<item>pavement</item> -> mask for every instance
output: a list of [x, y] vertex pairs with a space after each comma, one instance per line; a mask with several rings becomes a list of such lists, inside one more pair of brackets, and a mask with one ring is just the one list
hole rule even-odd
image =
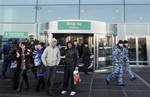
[[[82, 72], [81, 75], [82, 81], [80, 86], [77, 89], [77, 95], [73, 96], [76, 97], [150, 97], [150, 67], [144, 66], [142, 67], [133, 67], [133, 71], [134, 71], [137, 78], [136, 80], [132, 81], [130, 81], [127, 75], [128, 74], [125, 74], [124, 81], [125, 82], [125, 86], [124, 87], [116, 86], [116, 85], [115, 81], [111, 82], [111, 85], [106, 85], [105, 80], [106, 75], [109, 74], [110, 70], [106, 70], [101, 72], [94, 73], [90, 73], [90, 75], [84, 75]], [[11, 87], [11, 78], [5, 79], [0, 79], [0, 97], [49, 97], [51, 96], [47, 96], [45, 90], [38, 92], [35, 91], [36, 84], [36, 80], [33, 75], [29, 72], [30, 76], [30, 88], [31, 89], [27, 90], [24, 89], [22, 93], [18, 93], [14, 90]], [[62, 72], [58, 72], [57, 76], [58, 78], [56, 81], [56, 86], [57, 90], [60, 90], [62, 85], [61, 82], [62, 82], [63, 74]], [[56, 97], [71, 97], [67, 94], [68, 95], [60, 95], [60, 91], [59, 93], [58, 91]], [[11, 77], [11, 72], [8, 73], [9, 77]]]

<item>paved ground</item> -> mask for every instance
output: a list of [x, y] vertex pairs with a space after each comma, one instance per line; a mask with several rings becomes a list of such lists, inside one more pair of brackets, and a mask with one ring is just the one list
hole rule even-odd
[[[126, 86], [124, 87], [120, 87], [115, 85], [115, 82], [112, 82], [112, 84], [108, 86], [106, 85], [104, 80], [106, 75], [108, 74], [107, 72], [95, 73], [89, 75], [85, 75], [81, 74], [82, 82], [80, 86], [79, 88], [78, 86], [78, 94], [75, 96], [73, 97], [150, 97], [150, 68], [148, 67], [141, 67], [137, 68], [134, 68], [134, 70], [137, 76], [137, 79], [134, 81], [130, 81], [126, 74], [125, 81]], [[45, 91], [38, 92], [35, 92], [35, 87], [36, 81], [31, 74], [30, 78], [31, 86], [29, 90], [24, 90], [22, 94], [17, 94], [16, 91], [12, 90], [11, 87], [11, 79], [0, 79], [0, 97], [50, 97], [46, 95]], [[67, 95], [63, 96], [59, 94], [58, 93], [56, 97], [69, 97], [69, 95]], [[59, 78], [61, 79], [62, 74], [59, 74]], [[60, 79], [59, 81], [61, 81]]]

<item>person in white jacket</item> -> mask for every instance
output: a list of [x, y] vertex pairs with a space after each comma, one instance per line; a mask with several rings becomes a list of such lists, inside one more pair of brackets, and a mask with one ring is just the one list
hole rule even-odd
[[51, 41], [50, 47], [49, 45], [44, 51], [41, 58], [43, 63], [46, 67], [47, 73], [47, 78], [46, 76], [47, 81], [46, 90], [48, 94], [49, 95], [53, 95], [52, 90], [53, 85], [55, 80], [56, 71], [56, 67], [59, 63], [61, 58], [60, 55], [60, 51], [58, 47], [55, 45], [57, 45], [57, 41], [54, 37]]

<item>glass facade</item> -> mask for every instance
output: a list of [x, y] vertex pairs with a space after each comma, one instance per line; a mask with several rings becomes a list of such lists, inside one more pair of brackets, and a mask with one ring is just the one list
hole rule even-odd
[[42, 23], [55, 20], [70, 19], [78, 19], [78, 6], [76, 5], [70, 6], [72, 5], [68, 5], [62, 6], [63, 5], [59, 6], [39, 6], [39, 8], [41, 8], [38, 12], [38, 20], [36, 21], [40, 22], [44, 22]]
[[[43, 23], [54, 20], [73, 19], [84, 19], [101, 21], [109, 23], [121, 25], [125, 23], [127, 24], [129, 23], [138, 24], [140, 23], [149, 24], [150, 20], [150, 16], [149, 12], [150, 6], [150, 1], [148, 0], [13, 0], [13, 3], [12, 0], [0, 0], [0, 27], [2, 32], [0, 32], [1, 34], [5, 31], [7, 31], [7, 27], [3, 25], [9, 24], [8, 29], [13, 28], [12, 31], [17, 29], [18, 28], [14, 29], [13, 27], [14, 25], [19, 24], [25, 27], [26, 28], [26, 25], [38, 25], [33, 28], [27, 29], [22, 29], [23, 31], [26, 30], [33, 32], [34, 28], [34, 33], [39, 33], [38, 28], [41, 23]], [[140, 26], [141, 29], [144, 29], [143, 26]], [[134, 31], [134, 28], [129, 29]], [[117, 29], [121, 29], [123, 28], [119, 28]], [[131, 27], [127, 28], [128, 29]], [[148, 32], [143, 32], [146, 33]]]
[[112, 23], [122, 23], [123, 21], [123, 7], [120, 5], [101, 5], [103, 6], [97, 5], [81, 5], [81, 10], [80, 15], [81, 15], [80, 19], [84, 19], [93, 20], [102, 21]]
[[7, 23], [8, 22], [12, 23], [13, 22], [22, 23], [31, 22], [35, 22], [35, 10], [33, 6], [0, 6], [0, 22]]
[[[150, 15], [149, 11], [150, 7], [150, 0], [12, 0], [0, 0], [0, 37], [2, 37], [5, 31], [6, 32], [28, 32], [33, 35], [37, 38], [40, 39], [39, 34], [41, 31], [41, 24], [45, 23], [49, 21], [60, 20], [76, 19], [83, 20], [93, 20], [105, 22], [111, 24], [117, 24], [117, 32], [118, 38], [123, 39], [127, 39], [131, 42], [130, 45], [130, 54], [131, 60], [134, 64], [137, 63], [133, 61], [145, 61], [150, 60], [149, 55], [145, 55], [147, 56], [144, 58], [139, 57], [146, 52], [142, 53], [141, 48], [143, 45], [147, 44], [145, 47], [150, 50], [150, 46], [147, 43], [149, 42], [150, 30]], [[142, 64], [146, 64], [144, 63], [139, 63]]]

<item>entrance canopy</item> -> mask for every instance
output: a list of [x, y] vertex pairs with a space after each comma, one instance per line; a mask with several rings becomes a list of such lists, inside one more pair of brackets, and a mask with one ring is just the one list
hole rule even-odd
[[46, 31], [48, 33], [87, 33], [85, 34], [90, 33], [96, 33], [111, 34], [117, 33], [117, 25], [113, 24], [108, 24], [104, 22], [97, 21], [87, 20], [58, 20], [56, 21], [51, 21], [45, 24], [45, 28], [44, 31]]

